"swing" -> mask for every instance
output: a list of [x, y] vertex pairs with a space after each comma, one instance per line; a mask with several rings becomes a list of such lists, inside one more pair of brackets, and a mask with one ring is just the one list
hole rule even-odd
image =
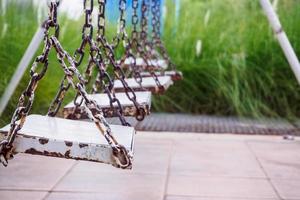
[[[148, 63], [155, 68], [159, 68], [166, 69], [168, 68], [168, 65], [166, 61], [162, 59], [157, 60], [151, 59], [153, 60], [148, 60]], [[141, 58], [136, 58], [136, 65], [141, 68], [145, 68], [147, 67], [147, 63]], [[128, 67], [134, 64], [134, 60], [129, 58], [127, 58], [124, 63], [124, 67], [125, 67], [129, 68]]]
[[[173, 82], [174, 81], [178, 81], [183, 79], [183, 75], [181, 71], [173, 70], [171, 71], [164, 71], [163, 73], [159, 72], [155, 72], [156, 76], [170, 76]], [[151, 74], [148, 72], [141, 72], [141, 76], [144, 77], [151, 77]]]
[[[128, 84], [133, 90], [138, 91], [143, 91], [143, 88], [145, 88], [149, 91], [150, 91], [154, 94], [163, 94], [173, 83], [173, 82], [170, 77], [171, 76], [158, 76], [157, 78], [158, 82], [156, 82], [156, 80], [151, 77], [143, 77], [142, 82], [142, 89], [140, 86], [136, 81], [134, 78], [130, 78], [126, 79]], [[114, 87], [116, 92], [123, 92], [124, 90], [120, 81], [118, 80], [117, 79], [114, 83]]]
[[[175, 65], [171, 60], [161, 39], [161, 33], [160, 35], [161, 27], [161, 21], [160, 23], [161, 15], [161, 5], [159, 0], [153, 0], [152, 3], [151, 11], [152, 15], [152, 43], [150, 46], [154, 55], [156, 55], [158, 60], [162, 59], [159, 57], [162, 57], [164, 61], [165, 60], [167, 67], [161, 67], [161, 68], [163, 72], [156, 72], [157, 76], [165, 75], [170, 76], [171, 76], [172, 80], [175, 81], [182, 80], [183, 78], [182, 72], [176, 70], [176, 66]], [[150, 74], [148, 73], [142, 73], [142, 76], [150, 76]], [[169, 66], [173, 70], [169, 71], [166, 71]]]
[[[75, 59], [68, 54], [58, 40], [59, 32], [59, 25], [57, 21], [57, 9], [60, 1], [51, 1], [49, 7], [49, 17], [44, 24], [45, 29], [44, 36], [44, 48], [42, 54], [36, 58], [31, 68], [30, 73], [31, 78], [26, 89], [22, 94], [19, 100], [18, 105], [12, 118], [11, 123], [0, 130], [0, 160], [3, 165], [7, 166], [9, 160], [17, 153], [24, 153], [73, 159], [92, 161], [110, 164], [118, 168], [129, 169], [132, 167], [132, 159], [134, 139], [135, 132], [134, 128], [128, 126], [112, 126], [108, 124], [103, 116], [100, 106], [88, 96], [85, 87], [85, 80], [77, 69]], [[44, 77], [48, 67], [48, 57], [51, 49], [56, 51], [58, 61], [65, 74], [66, 82], [62, 82], [61, 91], [60, 95], [64, 96], [66, 89], [72, 86], [82, 98], [83, 105], [89, 117], [94, 123], [76, 121], [47, 116], [33, 115], [28, 116], [33, 104], [35, 92], [39, 81]], [[40, 64], [43, 68], [38, 72], [37, 69]], [[55, 34], [50, 34], [51, 29], [55, 30]], [[89, 3], [87, 0], [83, 2], [92, 5], [92, 0]], [[61, 101], [54, 104], [60, 105]], [[96, 108], [94, 113], [91, 108]], [[102, 134], [103, 138], [99, 135]]]
[[[147, 46], [148, 44], [148, 51], [151, 52], [151, 56], [155, 58], [156, 59], [148, 59], [148, 63], [150, 64], [150, 67], [160, 70], [159, 72], [155, 72], [156, 77], [157, 76], [170, 76], [174, 82], [175, 81], [182, 80], [183, 77], [182, 72], [176, 70], [176, 66], [172, 63], [163, 44], [161, 40], [160, 29], [161, 31], [161, 24], [160, 22], [161, 16], [160, 1], [156, 0], [152, 1], [151, 11], [152, 15], [152, 41], [145, 42]], [[140, 58], [138, 58], [136, 62], [141, 67], [146, 68], [147, 64]], [[152, 73], [146, 72], [141, 72], [141, 76], [144, 77], [150, 77]], [[131, 60], [127, 60], [124, 64], [125, 67], [128, 67], [129, 63], [130, 63], [134, 62]], [[149, 3], [147, 3], [145, 8], [143, 12], [145, 13], [148, 8], [149, 10]], [[170, 71], [166, 71], [169, 66], [173, 69]], [[147, 14], [145, 14], [141, 16], [143, 17]], [[155, 49], [158, 48], [159, 52]]]
[[[143, 88], [148, 90], [155, 94], [162, 94], [174, 83], [169, 76], [160, 76], [158, 77], [155, 73], [154, 68], [149, 66], [153, 65], [153, 63], [150, 63], [149, 54], [144, 47], [147, 39], [147, 19], [146, 15], [147, 9], [146, 3], [147, 2], [143, 1], [142, 6], [142, 18], [141, 25], [140, 40], [138, 37], [137, 25], [138, 23], [138, 16], [137, 12], [138, 6], [138, 0], [133, 0], [132, 5], [133, 10], [132, 21], [133, 26], [130, 43], [130, 50], [135, 52], [133, 57], [126, 57], [119, 61], [121, 66], [126, 69], [132, 69], [136, 75], [138, 73], [138, 80], [136, 77], [132, 78], [128, 78], [126, 79], [130, 87], [136, 91], [141, 91]], [[123, 92], [120, 81], [116, 80], [114, 83], [114, 87], [116, 92]], [[150, 75], [149, 77], [142, 77], [140, 70], [144, 70], [146, 69]], [[153, 60], [154, 63], [155, 64], [164, 64]], [[145, 66], [140, 66], [143, 65], [145, 64]]]
[[[96, 126], [92, 126], [90, 122], [69, 120], [39, 115], [30, 115], [26, 118], [26, 122], [15, 138], [14, 146], [14, 152], [63, 158], [108, 163], [112, 163], [113, 165], [117, 165], [112, 156], [112, 148], [107, 143], [104, 137], [100, 137]], [[133, 151], [134, 128], [130, 127], [125, 127], [113, 125], [110, 125], [111, 130], [114, 134], [115, 138], [127, 149]], [[6, 134], [10, 131], [10, 126], [8, 125], [1, 129], [0, 130], [0, 140], [4, 140]]]
[[[125, 22], [118, 32], [117, 36], [114, 40], [117, 44], [109, 44], [105, 36], [105, 1], [99, 3], [98, 26], [97, 42], [95, 42], [92, 36], [93, 32], [92, 17], [93, 5], [90, 5], [89, 13], [85, 11], [85, 23], [83, 26], [81, 46], [76, 50], [75, 55], [79, 57], [77, 64], [78, 67], [81, 63], [84, 55], [84, 48], [88, 45], [90, 49], [90, 55], [92, 55], [96, 50], [98, 55], [97, 60], [90, 59], [85, 72], [86, 81], [86, 85], [90, 82], [93, 68], [96, 67], [98, 74], [89, 97], [97, 102], [97, 104], [103, 109], [104, 117], [114, 117], [122, 115], [125, 116], [136, 116], [136, 119], [140, 121], [144, 119], [145, 115], [150, 115], [151, 99], [151, 92], [143, 91], [137, 93], [130, 87], [125, 79], [124, 73], [117, 63], [115, 62], [114, 51], [119, 44], [120, 38], [125, 38], [119, 34], [125, 34]], [[65, 106], [64, 109], [63, 114], [65, 118], [74, 119], [84, 119], [88, 116], [84, 113], [84, 109], [82, 106], [82, 98], [78, 94], [74, 100]], [[120, 82], [120, 87], [124, 89], [121, 91], [125, 93], [115, 94], [111, 79], [105, 71], [110, 63], [113, 68], [113, 70], [116, 77]], [[124, 11], [122, 3], [127, 3], [120, 0], [119, 7], [121, 15], [120, 19], [121, 21], [124, 14]], [[107, 79], [108, 85], [105, 84], [103, 79]], [[102, 86], [103, 93], [98, 89]], [[93, 112], [95, 108], [91, 108]]]
[[[115, 117], [114, 111], [115, 107], [113, 109], [111, 106], [110, 101], [106, 94], [100, 93], [102, 94], [98, 93], [97, 94], [93, 94], [89, 95], [91, 100], [92, 99], [102, 108], [104, 115], [104, 117]], [[137, 111], [135, 107], [132, 103], [127, 97], [125, 93], [116, 93], [116, 97], [120, 102], [122, 106], [124, 116], [136, 116], [138, 111]], [[151, 102], [151, 92], [135, 92], [139, 105], [142, 107], [145, 112], [146, 116], [150, 114]], [[64, 119], [65, 118], [72, 118], [72, 117], [74, 113], [74, 109], [76, 106], [73, 101], [72, 101], [64, 107], [63, 112]], [[80, 107], [77, 111], [77, 119], [85, 119], [88, 117], [85, 113], [83, 107]], [[82, 97], [79, 97], [79, 101], [81, 101]], [[94, 112], [95, 108], [92, 108], [92, 112]]]

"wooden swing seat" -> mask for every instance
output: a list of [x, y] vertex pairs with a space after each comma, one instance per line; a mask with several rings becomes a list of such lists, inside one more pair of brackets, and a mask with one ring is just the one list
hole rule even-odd
[[[90, 94], [89, 97], [97, 102], [97, 104], [101, 107], [105, 117], [116, 117], [115, 113], [114, 112], [114, 108], [111, 107], [108, 95], [104, 93], [100, 93], [102, 94]], [[133, 103], [133, 102], [129, 100], [126, 94], [127, 93], [116, 93], [116, 97], [120, 102], [122, 106], [124, 116], [136, 116], [137, 112], [136, 108]], [[64, 118], [73, 119], [85, 119], [89, 117], [85, 114], [83, 106], [81, 107], [76, 111], [75, 116], [73, 113], [75, 108], [74, 103], [73, 101], [71, 102], [65, 106], [63, 112]], [[151, 101], [151, 92], [146, 91], [144, 92], [135, 92], [137, 101], [144, 110], [146, 115], [150, 115]], [[116, 107], [118, 105], [114, 104], [112, 104]], [[93, 111], [92, 112], [96, 109], [95, 108], [91, 110]], [[80, 99], [77, 100], [80, 101]]]
[[[148, 64], [153, 67], [156, 68], [167, 69], [168, 67], [168, 65], [166, 61], [162, 59], [157, 59], [159, 60], [154, 59], [148, 60], [147, 59], [148, 63], [145, 62], [143, 58], [136, 58], [136, 66], [139, 67], [145, 67], [143, 68], [147, 67], [147, 63]], [[132, 58], [126, 58], [124, 62], [124, 67], [131, 67], [129, 66], [133, 65], [134, 61]]]
[[[91, 161], [109, 164], [116, 165], [112, 155], [112, 149], [96, 127], [96, 126], [93, 122], [77, 121], [52, 117], [37, 115], [29, 115], [26, 119], [26, 121], [23, 127], [18, 133], [14, 142], [14, 153], [27, 153], [29, 154], [63, 158], [70, 159]], [[134, 128], [115, 125], [110, 125], [111, 129], [117, 141], [125, 147], [128, 151], [133, 152], [134, 138], [135, 132]], [[9, 130], [10, 124], [0, 129], [0, 141], [4, 139]]]
[[[177, 71], [173, 70], [171, 71], [164, 71], [164, 74], [163, 74], [160, 72], [158, 71], [154, 73], [158, 76], [170, 76], [173, 82], [174, 81], [178, 81], [183, 79], [183, 75], [181, 71]], [[141, 72], [141, 76], [144, 77], [151, 77], [151, 76], [150, 72]]]
[[[153, 77], [144, 77], [142, 80], [142, 89], [140, 86], [136, 81], [134, 78], [131, 78], [125, 79], [129, 86], [130, 87], [135, 91], [142, 91], [145, 89], [155, 94], [161, 94], [165, 92], [173, 83], [170, 76], [159, 76], [158, 79], [161, 85], [162, 86], [158, 86]], [[116, 92], [124, 92], [124, 88], [120, 80], [115, 80], [114, 83], [114, 88]]]

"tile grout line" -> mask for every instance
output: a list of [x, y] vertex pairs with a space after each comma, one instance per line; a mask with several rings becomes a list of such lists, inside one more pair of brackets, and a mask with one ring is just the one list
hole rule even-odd
[[170, 170], [172, 158], [174, 151], [174, 139], [172, 139], [170, 152], [168, 160], [167, 172], [165, 180], [164, 190], [163, 193], [163, 198], [161, 199], [166, 200], [167, 193], [169, 182]]
[[259, 159], [255, 153], [250, 146], [249, 142], [245, 140], [245, 143], [247, 147], [252, 154], [255, 158], [255, 159], [259, 165], [264, 174], [265, 174], [266, 178], [274, 191], [277, 196], [280, 200], [284, 200], [283, 199], [280, 195], [274, 184], [272, 182], [266, 171], [263, 166]]
[[51, 186], [51, 189], [47, 191], [46, 195], [42, 198], [42, 200], [46, 200], [53, 191], [53, 188], [54, 190], [56, 186], [69, 174], [70, 174], [70, 173], [79, 162], [80, 161], [75, 161], [75, 163], [70, 166], [70, 167], [62, 177], [60, 178], [59, 179], [53, 186], [52, 188]]
[[[201, 199], [206, 198], [204, 199], [212, 198], [220, 200], [225, 200], [223, 199], [228, 197], [219, 196], [215, 196], [203, 195], [169, 195], [169, 197], [181, 197], [186, 199], [187, 198], [193, 198], [191, 199], [198, 198], [196, 199], [201, 198]], [[230, 197], [231, 200], [242, 200], [240, 199], [247, 200], [257, 200], [257, 198], [255, 197]], [[260, 200], [274, 200], [274, 198], [260, 198]]]

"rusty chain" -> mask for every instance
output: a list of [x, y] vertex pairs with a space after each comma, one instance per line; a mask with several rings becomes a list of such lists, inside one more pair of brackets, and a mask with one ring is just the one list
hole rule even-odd
[[138, 57], [141, 57], [146, 64], [146, 66], [150, 66], [149, 63], [149, 58], [148, 58], [141, 41], [140, 38], [140, 32], [139, 32], [137, 27], [139, 22], [138, 11], [139, 4], [138, 0], [133, 0], [132, 3], [133, 14], [132, 17], [131, 21], [133, 28], [132, 26], [131, 39], [132, 49], [134, 49], [135, 50]]
[[[59, 1], [52, 1], [49, 6], [49, 19], [45, 22], [44, 43], [44, 48], [42, 54], [36, 58], [31, 68], [30, 73], [31, 78], [27, 87], [20, 97], [18, 104], [11, 121], [10, 129], [5, 140], [0, 142], [0, 161], [5, 167], [9, 163], [6, 161], [12, 157], [13, 143], [18, 131], [21, 129], [25, 122], [26, 117], [30, 111], [33, 103], [35, 90], [36, 90], [38, 83], [44, 76], [48, 67], [48, 58], [49, 52], [53, 47], [57, 54], [57, 58], [63, 70], [68, 83], [71, 86], [80, 93], [84, 100], [84, 104], [89, 116], [94, 122], [96, 126], [105, 138], [108, 143], [111, 147], [113, 152], [113, 156], [117, 164], [117, 167], [126, 168], [131, 165], [132, 154], [131, 156], [124, 146], [120, 145], [114, 137], [110, 128], [104, 117], [101, 109], [96, 102], [90, 99], [87, 94], [85, 88], [85, 80], [76, 67], [76, 62], [63, 48], [58, 40], [59, 30], [59, 25], [57, 22], [57, 8], [59, 4]], [[37, 73], [38, 63], [43, 65], [41, 72]], [[55, 34], [50, 36], [49, 32], [51, 27], [55, 29]], [[97, 109], [95, 114], [91, 112], [92, 107]], [[73, 81], [76, 77], [77, 82]]]
[[[98, 47], [103, 49], [104, 52], [106, 57], [109, 61], [109, 65], [110, 63], [112, 65], [115, 77], [120, 80], [124, 88], [125, 93], [128, 98], [134, 105], [136, 109], [136, 119], [140, 121], [141, 121], [145, 118], [146, 112], [144, 109], [137, 101], [136, 95], [134, 91], [128, 84], [125, 79], [126, 79], [126, 77], [120, 65], [120, 63], [117, 63], [116, 60], [114, 52], [114, 48], [116, 48], [116, 46], [109, 44], [105, 36], [105, 3], [107, 3], [103, 0], [98, 0], [99, 7], [98, 20], [97, 25], [98, 23], [97, 39]], [[120, 0], [119, 7], [120, 10], [123, 10], [121, 15], [122, 17], [120, 18], [124, 18], [124, 13], [125, 8], [126, 4], [126, 1]], [[122, 38], [124, 38], [125, 26], [126, 24], [125, 19], [121, 19], [121, 21], [123, 21], [121, 28], [122, 29], [117, 32], [122, 34]]]
[[142, 46], [146, 49], [143, 51], [144, 55], [144, 60], [147, 66], [147, 69], [152, 77], [155, 81], [158, 87], [162, 88], [163, 87], [160, 82], [157, 75], [156, 76], [155, 70], [156, 66], [152, 63], [153, 54], [152, 53], [151, 46], [148, 46], [152, 43], [148, 41], [148, 14], [149, 14], [148, 10], [150, 5], [149, 4], [149, 0], [142, 0], [141, 11], [141, 20], [140, 27], [141, 25], [140, 38], [141, 46]]
[[[82, 40], [80, 46], [75, 50], [74, 57], [76, 66], [80, 66], [84, 57], [84, 50], [87, 45], [90, 44], [90, 40], [92, 39], [93, 31], [93, 27], [91, 23], [92, 17], [91, 15], [93, 10], [93, 1], [89, 1], [85, 0], [82, 2], [84, 2], [85, 21], [82, 28]], [[62, 80], [58, 91], [54, 99], [50, 105], [48, 112], [48, 116], [56, 116], [61, 106], [65, 96], [70, 87], [70, 85], [67, 81], [67, 77], [65, 75]], [[78, 92], [75, 97], [74, 102], [75, 107], [73, 116], [84, 100], [82, 98], [79, 103], [77, 101], [80, 96]]]
[[[35, 91], [37, 87], [38, 83], [44, 76], [48, 68], [48, 55], [51, 48], [51, 43], [48, 38], [50, 26], [55, 28], [55, 34], [57, 38], [59, 35], [59, 26], [57, 23], [57, 8], [58, 4], [51, 2], [49, 12], [49, 19], [44, 23], [45, 33], [44, 31], [45, 36], [44, 41], [44, 48], [41, 55], [37, 56], [32, 65], [30, 71], [30, 80], [27, 87], [23, 92], [20, 97], [18, 102], [17, 107], [12, 117], [10, 125], [10, 129], [8, 132], [6, 139], [0, 142], [0, 162], [6, 167], [8, 163], [8, 159], [11, 159], [13, 156], [13, 143], [18, 132], [23, 126], [25, 122], [26, 118], [32, 107], [34, 99]], [[38, 69], [40, 63], [43, 66], [41, 72], [37, 72], [37, 67]]]
[[135, 80], [139, 85], [142, 90], [146, 90], [142, 87], [142, 79], [141, 72], [139, 68], [136, 64], [136, 57], [133, 52], [132, 49], [132, 44], [128, 35], [126, 31], [126, 24], [125, 13], [127, 1], [125, 0], [119, 0], [119, 11], [120, 15], [119, 20], [119, 25], [118, 32], [116, 38], [120, 38], [118, 39], [113, 39], [118, 41], [119, 42], [112, 46], [115, 50], [121, 41], [123, 42], [123, 46], [125, 49], [125, 53], [124, 55], [119, 62], [120, 66], [124, 65], [126, 59], [130, 59], [130, 66], [131, 70], [133, 73], [133, 77]]
[[[93, 34], [92, 15], [94, 4], [94, 0], [84, 0], [83, 5], [85, 16], [85, 22], [82, 28], [82, 40], [79, 48], [75, 50], [74, 59], [76, 60], [75, 64], [77, 67], [81, 64], [84, 57], [84, 51], [87, 45], [89, 49], [90, 58], [86, 70], [84, 74], [85, 81], [85, 85], [89, 84], [91, 77], [92, 73], [92, 69], [95, 65], [99, 73], [97, 77], [96, 83], [102, 83], [97, 85], [94, 84], [93, 87], [92, 93], [95, 93], [98, 89], [99, 85], [101, 85], [104, 91], [108, 96], [111, 108], [113, 108], [115, 114], [119, 119], [122, 125], [127, 126], [131, 126], [126, 120], [123, 113], [123, 108], [120, 102], [116, 97], [113, 91], [113, 84], [112, 80], [109, 75], [105, 70], [101, 53], [99, 49], [93, 40]], [[61, 82], [61, 86], [54, 100], [51, 105], [49, 110], [48, 115], [55, 116], [60, 108], [65, 95], [70, 86], [69, 84], [65, 85], [67, 76], [65, 76]], [[78, 91], [73, 101], [75, 106], [72, 114], [68, 117], [76, 119], [76, 115], [84, 100]]]
[[[150, 58], [149, 56], [145, 50], [140, 37], [141, 31], [138, 31], [139, 18], [138, 15], [139, 1], [137, 0], [132, 0], [132, 8], [133, 12], [131, 20], [132, 28], [130, 42], [131, 45], [128, 47], [131, 48], [131, 52], [135, 52], [133, 53], [132, 54], [136, 57], [138, 57], [142, 59], [146, 65], [146, 70], [149, 71], [150, 75], [152, 76], [156, 83], [159, 87], [163, 87], [160, 83], [158, 78], [154, 71], [153, 66], [152, 68], [150, 63]], [[136, 65], [136, 60], [132, 60], [134, 61], [134, 65]], [[143, 13], [144, 9], [143, 11], [142, 9], [142, 15]]]
[[[52, 44], [57, 53], [57, 58], [66, 76], [68, 81], [74, 89], [78, 91], [84, 100], [85, 109], [88, 113], [89, 118], [94, 122], [96, 126], [103, 135], [108, 143], [112, 148], [115, 159], [119, 167], [124, 168], [128, 167], [131, 163], [131, 157], [124, 146], [120, 145], [114, 137], [111, 130], [109, 125], [106, 121], [104, 117], [101, 109], [94, 100], [90, 99], [85, 89], [85, 80], [76, 67], [75, 61], [73, 59], [63, 48], [56, 37], [52, 36], [51, 38]], [[92, 113], [91, 108], [96, 109], [96, 112]], [[74, 80], [74, 75], [77, 80], [77, 84]], [[70, 66], [68, 66], [65, 61], [66, 60]]]
[[176, 66], [175, 65], [171, 60], [163, 43], [161, 39], [161, 4], [160, 0], [152, 0], [151, 12], [152, 14], [152, 39], [153, 45], [154, 45], [159, 49], [162, 56], [167, 62], [168, 66], [171, 67], [172, 70], [176, 70]]

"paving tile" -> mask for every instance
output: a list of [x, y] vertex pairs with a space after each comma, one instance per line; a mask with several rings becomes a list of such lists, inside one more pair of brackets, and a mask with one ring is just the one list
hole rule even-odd
[[174, 153], [171, 162], [171, 175], [180, 175], [203, 176], [234, 177], [246, 177], [265, 178], [265, 175], [251, 152], [243, 141], [235, 141], [213, 140], [176, 140], [174, 146]]
[[219, 178], [211, 177], [207, 178], [192, 176], [171, 176], [168, 183], [167, 195], [192, 196], [214, 197], [231, 198], [251, 198], [262, 199], [267, 198], [276, 199], [277, 197], [275, 192], [270, 184], [267, 180], [263, 179], [259, 179], [231, 178]]
[[[156, 140], [152, 138], [144, 138], [140, 135], [137, 135], [135, 143], [135, 151], [134, 155], [133, 168], [131, 172], [136, 173], [159, 174], [166, 175], [172, 146], [172, 142], [168, 139]], [[89, 171], [100, 172], [98, 171], [105, 172], [111, 172], [116, 173], [127, 174], [128, 172], [127, 170], [123, 170], [114, 168], [108, 165], [104, 165], [100, 163], [81, 162], [76, 165], [76, 169], [85, 172]]]
[[[168, 196], [164, 199], [167, 200], [262, 200], [262, 199], [254, 198], [255, 199], [251, 198], [252, 199], [246, 198], [233, 198], [235, 199], [231, 198], [217, 197], [204, 197], [188, 196]], [[268, 199], [263, 199], [264, 200], [280, 200], [276, 198], [266, 198]]]
[[69, 199], [76, 200], [97, 200], [101, 199], [108, 200], [155, 200], [162, 200], [162, 197], [154, 191], [150, 192], [136, 192], [132, 191], [134, 192], [120, 193], [77, 193], [71, 192], [73, 193], [55, 192], [51, 193], [46, 200], [71, 200]]
[[267, 174], [271, 179], [285, 179], [300, 180], [300, 156], [299, 152], [300, 146], [300, 141], [285, 141], [281, 140], [276, 142], [272, 141], [273, 142], [261, 141], [249, 141], [248, 143], [250, 147], [257, 157]]
[[29, 155], [27, 154], [17, 154], [14, 159], [9, 162], [9, 166], [5, 168], [2, 166], [0, 166], [0, 189], [7, 189], [38, 190], [48, 190], [52, 188], [56, 183], [67, 171], [74, 163], [75, 161], [63, 159], [46, 157]]
[[275, 187], [278, 192], [283, 199], [298, 200], [300, 200], [300, 182], [299, 180], [293, 181], [294, 180], [290, 180], [274, 179], [276, 180], [271, 180]]
[[67, 199], [71, 194], [63, 194], [59, 193], [67, 191], [72, 192], [91, 192], [91, 195], [81, 194], [88, 199], [93, 199], [98, 197], [103, 194], [107, 195], [107, 199], [132, 199], [146, 197], [149, 199], [161, 199], [163, 196], [167, 172], [168, 163], [172, 144], [169, 139], [154, 140], [156, 138], [144, 138], [141, 136], [137, 136], [136, 141], [135, 156], [133, 170], [123, 170], [114, 168], [110, 166], [96, 163], [79, 162], [72, 170], [54, 189], [54, 193], [49, 196], [50, 200], [55, 195], [61, 195]]
[[146, 138], [141, 138], [136, 141], [136, 151], [134, 161], [133, 171], [139, 173], [147, 173], [162, 174], [166, 176], [169, 163], [169, 161], [172, 149], [173, 142], [172, 141], [168, 139], [164, 139], [158, 140], [155, 138], [151, 140], [150, 140]]
[[54, 191], [66, 191], [87, 192], [110, 193], [115, 193], [127, 195], [133, 195], [136, 193], [141, 193], [146, 195], [144, 196], [151, 195], [154, 191], [157, 196], [158, 195], [162, 196], [163, 194], [165, 182], [166, 177], [162, 175], [148, 174], [139, 174], [129, 171], [125, 174], [104, 172], [101, 172], [100, 166], [98, 172], [93, 171], [91, 172], [84, 172], [75, 168], [54, 188]]
[[44, 198], [47, 193], [46, 192], [30, 191], [8, 191], [0, 190], [0, 199], [7, 200], [21, 200], [19, 199], [26, 200], [40, 200]]

